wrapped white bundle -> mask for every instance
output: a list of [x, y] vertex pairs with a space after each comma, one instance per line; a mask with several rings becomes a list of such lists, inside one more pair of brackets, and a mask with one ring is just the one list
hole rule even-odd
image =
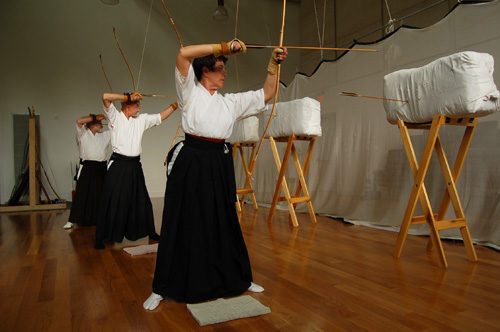
[[422, 67], [418, 68], [400, 70], [384, 76], [384, 97], [409, 101], [406, 103], [385, 100], [384, 105], [388, 121], [393, 124], [399, 120], [412, 123], [430, 122], [435, 115], [444, 115], [452, 118], [484, 116], [500, 110], [499, 93], [493, 79], [494, 63], [493, 57], [486, 53], [467, 51], [440, 58]]
[[[288, 136], [293, 134], [300, 135], [321, 136], [321, 111], [320, 102], [314, 99], [307, 97], [294, 100], [287, 102], [283, 102], [277, 103], [275, 111], [268, 131], [265, 137], [275, 137]], [[272, 104], [269, 104], [264, 114], [264, 118], [261, 122], [261, 132], [262, 134], [267, 123], [272, 109]]]
[[260, 138], [259, 133], [259, 119], [255, 116], [251, 116], [238, 121], [234, 124], [232, 133], [228, 140], [231, 143], [241, 143], [246, 142], [244, 143], [258, 142]]

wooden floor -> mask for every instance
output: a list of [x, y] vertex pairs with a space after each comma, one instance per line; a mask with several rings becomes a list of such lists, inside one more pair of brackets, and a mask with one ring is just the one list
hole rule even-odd
[[[156, 254], [132, 257], [118, 248], [107, 248], [103, 251], [93, 250], [93, 228], [82, 228], [66, 231], [61, 229], [69, 214], [28, 213], [21, 215], [0, 215], [0, 331], [68, 331], [72, 330], [137, 331], [183, 330], [328, 331], [344, 330], [397, 331], [490, 331], [500, 329], [500, 253], [484, 247], [476, 247], [480, 262], [476, 264], [467, 262], [463, 245], [449, 242], [443, 243], [450, 267], [445, 271], [439, 267], [437, 255], [425, 253], [426, 238], [410, 235], [401, 260], [393, 260], [392, 253], [397, 233], [350, 225], [319, 216], [317, 227], [311, 227], [306, 214], [299, 214], [300, 227], [294, 230], [289, 226], [287, 212], [279, 210], [271, 227], [265, 222], [269, 210], [263, 207], [255, 214], [250, 206], [246, 206], [241, 224], [251, 259], [255, 281], [265, 287], [265, 293], [251, 295], [272, 310], [271, 314], [200, 328], [183, 304], [165, 301], [153, 312], [144, 311], [141, 304], [150, 294]], [[156, 204], [156, 216], [162, 206]]]

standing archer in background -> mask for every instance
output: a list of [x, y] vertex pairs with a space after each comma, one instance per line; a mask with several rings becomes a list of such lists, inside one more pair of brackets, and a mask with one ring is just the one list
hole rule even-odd
[[[177, 108], [177, 103], [172, 104], [166, 109], [157, 114], [139, 114], [141, 94], [136, 92], [132, 94], [105, 93], [102, 97], [105, 112], [108, 119], [111, 133], [111, 142], [113, 153], [108, 164], [108, 170], [102, 196], [100, 211], [96, 229], [96, 236], [95, 249], [103, 249], [105, 238], [111, 243], [121, 242], [124, 237], [133, 241], [149, 235], [151, 239], [160, 239], [155, 230], [153, 213], [151, 201], [146, 186], [140, 158], [142, 150], [141, 144], [143, 135], [146, 130], [161, 123]], [[121, 112], [114, 107], [113, 101], [121, 101]]]
[[71, 207], [70, 215], [67, 222], [64, 226], [65, 230], [71, 228], [74, 222], [80, 226], [86, 226], [95, 225], [96, 221], [101, 194], [106, 172], [106, 162], [110, 154], [110, 131], [104, 131], [101, 121], [105, 119], [105, 116], [101, 114], [97, 115], [92, 114], [79, 118], [76, 122], [77, 140], [79, 149], [80, 163], [76, 178], [77, 182], [76, 186], [75, 195]]
[[178, 100], [182, 113], [182, 127], [187, 136], [175, 160], [169, 160], [170, 172], [166, 189], [161, 234], [153, 283], [153, 292], [143, 305], [145, 309], [154, 310], [165, 296], [180, 302], [194, 303], [220, 297], [236, 296], [248, 290], [260, 293], [264, 288], [253, 283], [250, 262], [236, 212], [236, 188], [231, 146], [224, 141], [230, 136], [236, 120], [256, 114], [264, 110], [267, 102], [275, 95], [278, 63], [287, 57], [287, 49], [275, 49], [272, 54], [263, 88], [256, 91], [221, 95], [216, 91], [223, 87], [226, 75], [225, 65], [227, 58], [223, 56], [246, 52], [244, 43], [236, 39], [228, 43], [196, 45], [181, 48], [176, 61], [175, 78]]

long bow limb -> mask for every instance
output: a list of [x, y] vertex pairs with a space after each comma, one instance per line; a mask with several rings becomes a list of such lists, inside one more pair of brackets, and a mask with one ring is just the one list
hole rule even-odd
[[146, 47], [147, 39], [151, 17], [151, 16], [154, 0], [151, 0], [148, 16], [147, 20], [146, 29], [145, 33], [143, 46], [139, 68], [137, 79], [137, 89], [139, 89], [141, 77], [142, 68], [144, 57]]
[[[277, 100], [279, 91], [280, 81], [281, 64], [279, 64], [277, 69], [276, 86], [275, 93], [272, 110], [271, 109], [270, 117], [260, 140], [253, 159], [252, 160], [250, 165], [249, 170], [250, 175], [252, 175], [255, 168], [256, 163], [263, 141], [266, 135], [268, 130], [276, 108]], [[277, 47], [282, 47], [283, 43], [284, 29], [285, 22], [286, 6], [286, 0], [283, 0], [282, 15], [280, 35], [279, 46]]]
[[174, 21], [166, 5], [165, 4], [164, 0], [161, 0], [163, 8], [169, 19], [174, 30], [176, 34], [181, 48], [183, 47], [183, 44], [181, 38]]
[[[180, 48], [183, 48], [183, 44], [179, 33], [172, 16], [171, 15], [164, 1], [165, 0], [161, 0], [163, 8], [166, 14], [169, 18], [171, 25], [175, 32], [179, 42]], [[168, 150], [167, 149], [167, 154], [165, 158], [164, 165], [166, 166], [167, 163], [168, 153], [173, 147], [180, 132], [181, 127], [182, 123], [182, 115], [179, 121], [178, 127], [175, 135]]]
[[136, 93], [136, 85], [133, 73], [132, 72], [131, 68], [120, 45], [119, 42], [116, 31], [116, 29], [117, 28], [113, 27], [113, 32], [116, 43], [119, 50], [126, 64], [130, 74], [132, 80], [134, 93], [135, 91]]
[[[235, 26], [234, 39], [237, 39], [238, 26], [239, 12], [239, 0], [237, 0], [235, 18]], [[238, 66], [238, 57], [235, 57], [234, 59], [236, 78], [238, 92], [240, 89], [239, 73]]]
[[100, 63], [102, 71], [104, 75], [106, 81], [110, 90], [110, 92], [113, 92], [113, 90], [111, 86], [110, 82], [105, 71], [102, 59], [102, 55], [100, 53], [99, 55]]

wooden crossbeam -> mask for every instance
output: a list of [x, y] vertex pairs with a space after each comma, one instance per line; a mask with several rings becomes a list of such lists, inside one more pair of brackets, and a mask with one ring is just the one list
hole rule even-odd
[[251, 189], [237, 189], [237, 194], [248, 194], [253, 192], [253, 190]]

